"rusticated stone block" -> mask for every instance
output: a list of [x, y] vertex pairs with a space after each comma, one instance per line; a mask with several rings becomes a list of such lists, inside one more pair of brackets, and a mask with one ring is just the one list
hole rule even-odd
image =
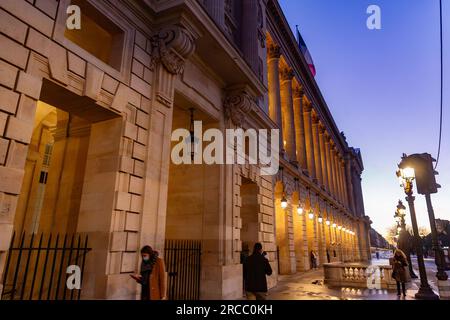
[[10, 143], [8, 155], [6, 162], [6, 166], [11, 168], [20, 169], [24, 169], [28, 150], [28, 146], [24, 144], [12, 140]]
[[8, 151], [9, 143], [10, 140], [6, 139], [0, 138], [0, 165], [4, 165], [4, 164], [6, 160], [6, 156]]
[[127, 238], [126, 251], [137, 251], [138, 249], [138, 233], [134, 232], [127, 232]]
[[26, 44], [27, 47], [43, 55], [48, 58], [49, 62], [50, 73], [52, 78], [65, 84], [67, 84], [67, 56], [66, 49], [58, 44], [52, 41], [38, 32], [30, 28]]
[[14, 87], [17, 76], [18, 70], [17, 68], [7, 63], [0, 60], [0, 84], [1, 84], [11, 89], [15, 88]]
[[0, 32], [1, 32], [21, 43], [24, 43], [28, 26], [10, 14], [5, 11], [0, 9], [0, 21], [3, 21], [0, 25]]
[[39, 78], [29, 74], [22, 71], [19, 74], [18, 83], [17, 81], [16, 91], [17, 91], [33, 98], [37, 100], [39, 99], [42, 85], [42, 80]]
[[112, 232], [111, 237], [111, 244], [110, 251], [113, 252], [121, 251], [125, 251], [126, 245], [126, 241], [127, 233], [125, 232], [119, 231], [121, 232]]
[[122, 262], [121, 271], [122, 273], [129, 272], [134, 272], [136, 271], [137, 253], [135, 252], [123, 252], [122, 255]]
[[0, 112], [0, 135], [3, 135], [4, 134], [5, 126], [6, 128], [6, 123], [8, 115], [6, 113]]
[[103, 80], [104, 72], [100, 70], [100, 69], [89, 63], [87, 64], [86, 73], [86, 78], [84, 91], [84, 95], [94, 100], [95, 101], [97, 101], [101, 90]]
[[15, 114], [17, 107], [19, 96], [19, 94], [13, 91], [7, 89], [0, 86], [0, 110], [13, 114]]
[[36, 0], [35, 6], [44, 12], [49, 16], [52, 18], [55, 18], [58, 4], [58, 1], [54, 0]]
[[9, 119], [6, 131], [6, 137], [28, 144], [30, 141], [32, 135], [33, 127], [33, 123], [31, 123], [12, 116], [10, 116]]
[[49, 37], [50, 37], [52, 33], [54, 21], [49, 17], [40, 11], [30, 4], [25, 1], [7, 0], [2, 0], [0, 3], [0, 7], [4, 8], [4, 9], [28, 24], [34, 26], [32, 27]]
[[140, 225], [140, 218], [139, 214], [128, 212], [126, 215], [125, 231], [139, 231]]
[[24, 69], [26, 65], [28, 57], [29, 51], [25, 48], [19, 44], [0, 34], [0, 58], [1, 58], [18, 67]]
[[22, 170], [0, 166], [0, 192], [3, 192], [13, 194], [19, 194], [21, 189], [22, 181], [24, 173], [24, 170]]
[[86, 62], [82, 59], [76, 55], [70, 52], [68, 52], [68, 69], [82, 77], [85, 77], [86, 66]]
[[11, 195], [3, 193], [0, 193], [0, 224], [3, 223], [10, 223], [12, 224], [14, 220], [14, 215], [16, 210], [18, 198], [18, 196]]
[[127, 211], [130, 209], [131, 195], [131, 194], [124, 192], [116, 192], [117, 195], [116, 206], [115, 205], [116, 210], [122, 210]]

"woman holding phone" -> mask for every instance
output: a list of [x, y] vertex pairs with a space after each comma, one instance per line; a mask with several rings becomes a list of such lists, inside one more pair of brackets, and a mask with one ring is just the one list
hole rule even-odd
[[166, 300], [166, 292], [165, 269], [164, 263], [162, 259], [158, 257], [158, 252], [153, 250], [150, 246], [146, 245], [141, 250], [142, 261], [139, 275], [131, 275], [131, 277], [137, 281], [142, 286], [141, 295], [141, 300]]

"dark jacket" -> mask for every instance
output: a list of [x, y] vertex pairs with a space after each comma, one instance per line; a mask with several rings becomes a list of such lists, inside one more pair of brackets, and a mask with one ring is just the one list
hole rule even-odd
[[166, 296], [166, 275], [164, 261], [158, 257], [148, 280], [147, 284], [143, 285], [142, 290], [147, 292], [142, 292], [141, 299], [146, 300], [160, 300]]
[[258, 253], [254, 253], [245, 260], [243, 266], [244, 272], [245, 290], [249, 292], [268, 292], [267, 285], [266, 275], [272, 275], [272, 269], [268, 261], [262, 254]]
[[407, 272], [406, 268], [408, 265], [407, 260], [402, 256], [395, 255], [393, 259], [393, 276], [396, 281], [405, 283], [406, 281], [407, 283]]

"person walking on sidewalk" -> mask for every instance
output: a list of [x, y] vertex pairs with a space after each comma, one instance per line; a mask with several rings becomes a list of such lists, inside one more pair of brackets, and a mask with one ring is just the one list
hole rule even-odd
[[132, 278], [142, 286], [141, 291], [141, 300], [166, 300], [166, 289], [165, 268], [163, 260], [158, 257], [158, 252], [153, 250], [150, 246], [146, 245], [141, 250], [142, 263], [141, 264], [140, 275], [131, 275]]
[[315, 252], [316, 251], [311, 250], [310, 255], [311, 268], [313, 269], [317, 269], [317, 256]]
[[[401, 293], [403, 293], [403, 296], [406, 296], [406, 288], [405, 284], [407, 280], [406, 267], [408, 266], [406, 254], [401, 250], [396, 248], [392, 261], [392, 265], [393, 269], [392, 275], [395, 280], [396, 280], [397, 290], [397, 295], [401, 297]], [[402, 292], [400, 290], [400, 285], [402, 289]]]
[[243, 265], [245, 290], [248, 300], [265, 300], [268, 289], [267, 288], [267, 282], [266, 275], [272, 275], [272, 269], [268, 260], [265, 256], [265, 252], [263, 252], [261, 243], [255, 243], [252, 255], [246, 258]]

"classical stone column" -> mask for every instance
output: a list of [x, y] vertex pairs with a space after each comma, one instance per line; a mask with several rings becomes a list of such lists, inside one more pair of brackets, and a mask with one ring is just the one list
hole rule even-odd
[[303, 116], [305, 132], [305, 142], [307, 158], [307, 165], [309, 174], [312, 179], [317, 179], [316, 173], [314, 155], [313, 141], [312, 122], [311, 115], [312, 107], [311, 102], [307, 101], [304, 106], [304, 111]]
[[327, 132], [325, 131], [324, 135], [325, 145], [325, 150], [326, 164], [327, 172], [328, 190], [330, 194], [334, 194], [333, 173], [331, 159], [331, 153], [330, 138]]
[[348, 195], [347, 191], [348, 189], [348, 185], [347, 187], [348, 182], [346, 178], [345, 171], [345, 161], [342, 157], [341, 160], [341, 176], [343, 183], [344, 202], [346, 204], [347, 208], [350, 208], [350, 204], [348, 200]]
[[345, 159], [345, 173], [347, 184], [347, 193], [350, 209], [354, 214], [356, 213], [356, 209], [354, 199], [354, 194], [353, 183], [351, 175], [351, 160], [348, 154], [347, 155]]
[[331, 149], [331, 163], [333, 178], [332, 176], [333, 184], [333, 195], [336, 200], [339, 200], [339, 192], [338, 181], [336, 161], [336, 150], [334, 144], [334, 143], [330, 145]]
[[281, 108], [282, 112], [283, 134], [283, 139], [286, 143], [285, 149], [287, 154], [290, 161], [295, 163], [297, 162], [296, 151], [295, 127], [294, 124], [293, 96], [292, 91], [292, 80], [294, 76], [293, 69], [285, 67], [280, 70], [281, 88]]
[[296, 149], [297, 161], [300, 165], [301, 169], [307, 171], [308, 169], [307, 165], [307, 161], [305, 141], [305, 133], [303, 117], [303, 89], [299, 86], [295, 86], [293, 92], [294, 119], [295, 130], [296, 136]]
[[277, 124], [280, 131], [280, 150], [284, 151], [282, 134], [283, 130], [282, 122], [281, 109], [280, 85], [279, 74], [279, 61], [281, 54], [281, 50], [279, 46], [275, 44], [268, 44], [268, 83], [269, 91], [269, 115], [272, 120]]
[[341, 204], [344, 204], [343, 186], [342, 181], [341, 171], [340, 158], [340, 154], [338, 150], [336, 152], [335, 162], [336, 160], [336, 166], [337, 180], [339, 193], [339, 197]]
[[316, 172], [316, 176], [318, 181], [320, 185], [323, 185], [323, 181], [321, 163], [320, 143], [319, 140], [319, 120], [318, 115], [314, 113], [312, 116], [312, 124], [313, 140], [314, 156]]
[[205, 6], [209, 14], [219, 27], [223, 29], [225, 26], [225, 1], [221, 0], [208, 0], [206, 1], [205, 2]]
[[324, 137], [325, 129], [324, 125], [321, 123], [319, 123], [319, 144], [320, 150], [321, 160], [322, 178], [323, 184], [327, 189], [329, 188], [328, 183], [328, 178], [327, 165], [326, 154]]
[[344, 200], [343, 186], [342, 175], [341, 166], [340, 153], [338, 152], [336, 156], [336, 163], [338, 182], [339, 186], [339, 190], [340, 200], [343, 205], [345, 205]]

